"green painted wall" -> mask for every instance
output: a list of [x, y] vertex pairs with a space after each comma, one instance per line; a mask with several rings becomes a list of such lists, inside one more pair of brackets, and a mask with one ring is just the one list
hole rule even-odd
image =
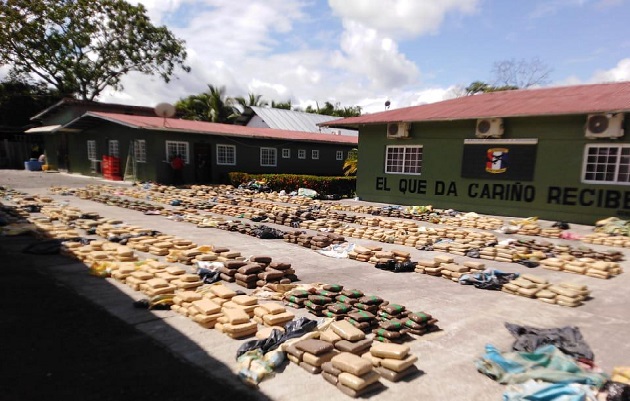
[[[630, 185], [582, 184], [581, 179], [584, 149], [586, 144], [629, 143], [629, 134], [620, 140], [589, 140], [584, 137], [585, 116], [518, 118], [504, 119], [505, 132], [502, 139], [538, 138], [533, 180], [529, 181], [515, 181], [495, 179], [473, 179], [461, 177], [464, 139], [475, 139], [475, 120], [444, 122], [424, 122], [412, 124], [410, 139], [386, 139], [386, 125], [362, 127], [360, 131], [359, 162], [357, 178], [357, 195], [364, 200], [403, 205], [432, 205], [436, 208], [451, 208], [462, 211], [473, 211], [486, 214], [526, 217], [534, 216], [551, 220], [562, 220], [577, 223], [592, 224], [598, 219], [613, 216], [630, 218]], [[384, 174], [385, 150], [387, 145], [423, 145], [423, 163], [421, 175]], [[624, 132], [630, 133], [627, 121]]]

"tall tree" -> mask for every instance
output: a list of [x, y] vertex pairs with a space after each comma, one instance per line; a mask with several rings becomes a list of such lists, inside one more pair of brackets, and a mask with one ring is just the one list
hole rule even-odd
[[288, 101], [284, 102], [276, 102], [272, 100], [271, 104], [271, 108], [283, 109], [288, 110], [292, 110], [292, 103], [290, 99]]
[[322, 108], [317, 103], [315, 108], [310, 105], [303, 111], [310, 113], [333, 116], [338, 117], [353, 117], [361, 115], [361, 107], [359, 106], [341, 107], [339, 102], [333, 104], [327, 100]]
[[233, 106], [234, 102], [233, 99], [227, 96], [225, 86], [215, 86], [208, 83], [208, 91], [200, 94], [187, 97], [176, 102], [175, 107], [182, 115], [184, 119], [222, 123], [231, 123], [234, 116], [238, 110]]
[[236, 106], [240, 106], [243, 109], [248, 106], [254, 106], [263, 107], [269, 104], [266, 100], [262, 99], [262, 95], [258, 95], [251, 93], [249, 93], [247, 98], [243, 97], [235, 97], [234, 100]]
[[474, 95], [480, 93], [486, 93], [502, 91], [519, 89], [518, 87], [510, 85], [497, 86], [491, 85], [485, 82], [481, 81], [473, 81], [469, 86], [465, 88], [466, 95]]
[[84, 100], [94, 100], [108, 87], [122, 91], [121, 78], [129, 72], [138, 72], [150, 75], [159, 75], [165, 82], [169, 82], [177, 66], [187, 72], [191, 69], [184, 64], [187, 54], [182, 40], [178, 39], [165, 27], [157, 27], [152, 24], [143, 5], [134, 6], [123, 0], [2, 0], [0, 4], [0, 64], [11, 66], [16, 73], [26, 74], [57, 89], [63, 95], [73, 94]]
[[495, 62], [493, 68], [492, 72], [494, 76], [494, 86], [515, 87], [522, 89], [537, 85], [549, 85], [552, 69], [538, 58], [532, 58], [531, 60], [519, 59], [521, 60], [512, 59]]

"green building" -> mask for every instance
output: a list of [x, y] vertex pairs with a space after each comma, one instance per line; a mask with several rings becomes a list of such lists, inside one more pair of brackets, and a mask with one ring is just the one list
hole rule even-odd
[[61, 104], [37, 115], [43, 126], [33, 129], [33, 133], [44, 135], [48, 164], [69, 172], [115, 180], [129, 179], [165, 183], [172, 183], [175, 177], [170, 162], [175, 155], [180, 155], [184, 161], [183, 183], [227, 183], [229, 172], [307, 174], [325, 176], [339, 176], [343, 174], [343, 164], [348, 154], [357, 144], [357, 137], [339, 135], [242, 126], [157, 117], [153, 108], [113, 105], [105, 111], [94, 101], [89, 106], [80, 101], [69, 100], [66, 105]]
[[599, 219], [614, 216], [624, 219], [630, 218], [630, 141], [626, 113], [630, 112], [630, 82], [617, 83], [571, 86], [498, 92], [461, 97], [436, 103], [387, 111], [323, 123], [327, 127], [352, 128], [359, 130], [357, 194], [363, 200], [402, 205], [431, 205], [437, 208], [508, 216], [531, 217], [593, 225]]

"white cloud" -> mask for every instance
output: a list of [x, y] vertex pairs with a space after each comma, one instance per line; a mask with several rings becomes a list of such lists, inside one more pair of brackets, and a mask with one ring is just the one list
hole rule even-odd
[[630, 58], [626, 58], [619, 61], [616, 66], [608, 70], [596, 71], [591, 80], [591, 81], [596, 82], [602, 82], [625, 81], [630, 81]]
[[587, 0], [544, 0], [539, 2], [534, 9], [530, 14], [530, 18], [537, 18], [546, 17], [554, 15], [564, 8], [575, 7], [581, 7], [589, 1]]
[[[418, 68], [400, 49], [397, 41], [436, 32], [449, 12], [474, 13], [480, 0], [446, 0], [438, 2], [426, 0], [390, 0], [391, 6], [384, 6], [382, 1], [368, 0], [329, 1], [331, 10], [324, 9], [319, 1], [251, 0], [241, 7], [235, 8], [235, 0], [136, 0], [144, 4], [154, 24], [166, 24], [176, 36], [185, 40], [189, 56], [187, 62], [193, 70], [187, 74], [180, 70], [169, 85], [155, 77], [131, 74], [123, 79], [124, 92], [108, 92], [101, 96], [101, 101], [142, 105], [154, 105], [163, 101], [174, 102], [180, 98], [207, 90], [207, 84], [226, 85], [228, 96], [244, 96], [250, 92], [262, 95], [268, 102], [291, 100], [294, 106], [303, 108], [328, 101], [346, 106], [360, 105], [365, 112], [381, 111], [386, 97], [392, 101], [392, 107], [402, 107], [441, 99], [434, 89], [418, 92], [420, 73]], [[301, 36], [300, 28], [316, 19], [320, 19], [319, 31], [310, 29], [307, 36]], [[328, 10], [342, 19], [338, 21], [323, 16]], [[321, 43], [320, 37], [329, 38]]]
[[458, 12], [468, 14], [476, 12], [479, 0], [390, 0], [386, 1], [380, 0], [328, 0], [334, 13], [346, 20], [350, 20], [380, 32], [381, 34], [401, 38], [414, 37], [437, 32], [444, 20], [445, 15], [450, 12]]

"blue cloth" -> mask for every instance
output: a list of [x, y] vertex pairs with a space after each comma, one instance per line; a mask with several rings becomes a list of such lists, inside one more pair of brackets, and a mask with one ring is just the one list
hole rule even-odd
[[596, 395], [588, 385], [582, 384], [552, 384], [536, 382], [532, 380], [520, 385], [516, 385], [504, 393], [503, 397], [503, 401], [597, 401]]
[[475, 361], [478, 371], [503, 384], [510, 384], [523, 383], [529, 380], [540, 380], [545, 382], [566, 384], [571, 383], [586, 384], [601, 388], [609, 378], [605, 374], [586, 371], [578, 365], [574, 359], [566, 355], [553, 345], [549, 344], [542, 346], [531, 352], [508, 352], [502, 353], [492, 345], [488, 344], [484, 355]]

